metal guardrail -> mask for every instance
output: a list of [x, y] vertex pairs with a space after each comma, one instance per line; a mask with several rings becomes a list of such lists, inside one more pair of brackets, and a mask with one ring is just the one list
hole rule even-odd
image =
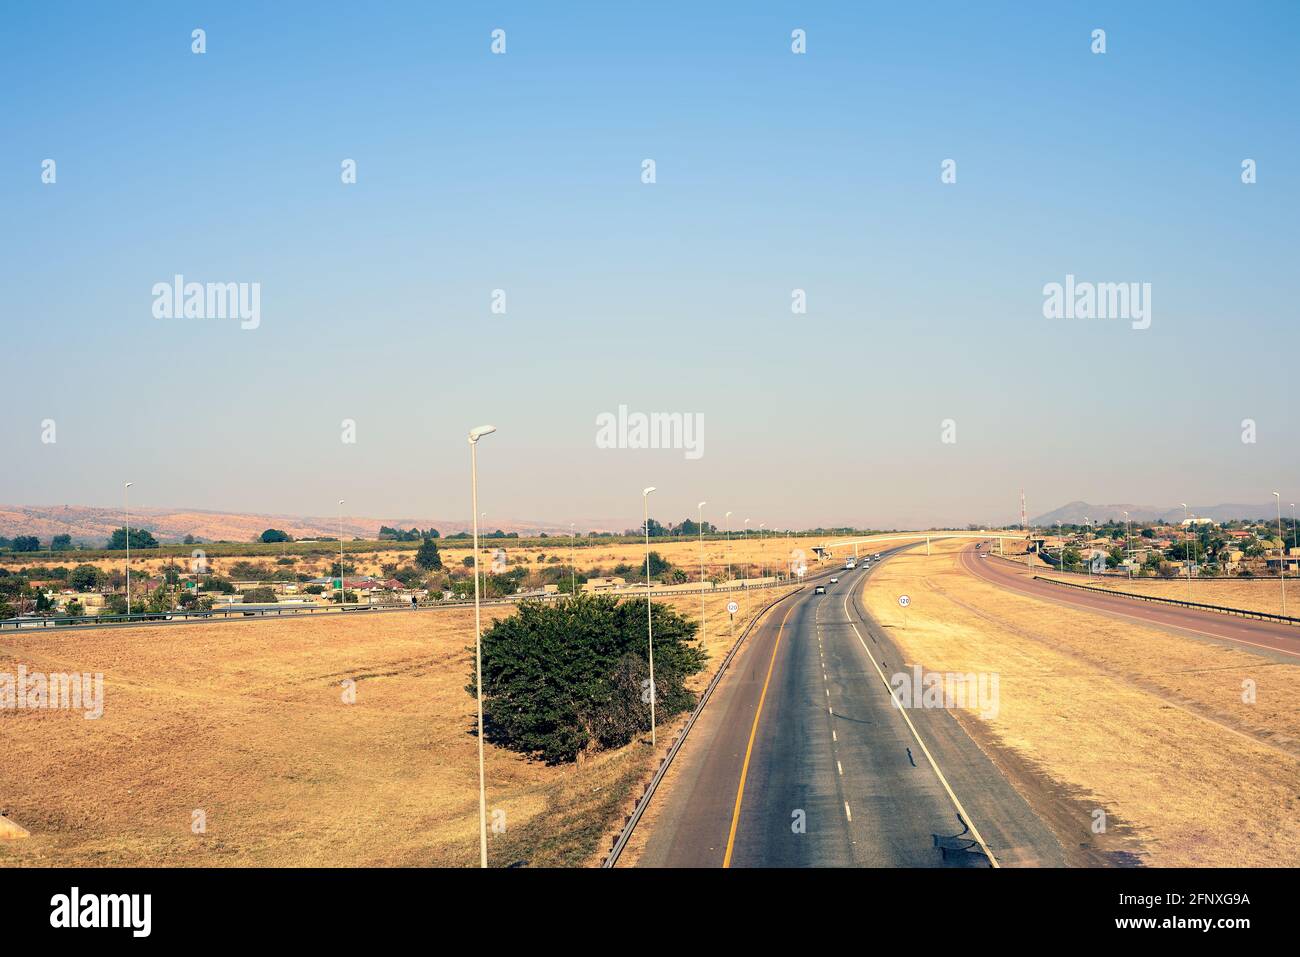
[[756, 613], [739, 637], [733, 644], [680, 732], [675, 738], [635, 806], [624, 827], [615, 840], [609, 853], [601, 863], [601, 868], [614, 868], [650, 801], [690, 731], [728, 669], [733, 659], [751, 632], [772, 607], [806, 587], [800, 583], [786, 594], [775, 598]]
[[1034, 575], [1032, 579], [1057, 585], [1143, 601], [1184, 607], [1193, 609], [1300, 626], [1300, 617], [1296, 617], [1189, 601], [1127, 592]]
[[[304, 604], [248, 605], [233, 604], [208, 610], [177, 610], [165, 612], [140, 612], [78, 616], [59, 616], [0, 619], [0, 631], [19, 631], [137, 625], [238, 620], [250, 618], [279, 618], [303, 615], [332, 615], [365, 611], [392, 612], [413, 610], [408, 602], [335, 605]], [[788, 579], [727, 589], [725, 585], [712, 588], [650, 590], [651, 598], [757, 591], [791, 584]], [[482, 600], [482, 606], [511, 605], [530, 600], [551, 601], [567, 597], [568, 593], [552, 593], [541, 595], [508, 596], [504, 598]], [[474, 607], [470, 599], [420, 603], [414, 607], [419, 610], [432, 610]], [[629, 587], [623, 589], [581, 593], [642, 598], [646, 593], [644, 588]]]

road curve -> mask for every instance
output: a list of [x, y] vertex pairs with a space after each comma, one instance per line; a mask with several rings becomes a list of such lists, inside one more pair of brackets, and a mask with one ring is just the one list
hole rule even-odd
[[984, 581], [1038, 598], [1113, 616], [1178, 630], [1199, 637], [1226, 641], [1288, 660], [1300, 657], [1300, 627], [1163, 604], [1144, 602], [1132, 599], [1057, 585], [1035, 579], [1029, 569], [991, 555], [984, 559], [973, 546], [959, 551], [959, 562], [962, 568]]
[[[821, 866], [990, 867], [986, 847], [996, 863], [1059, 865], [1073, 862], [1049, 829], [948, 711], [899, 709], [893, 705], [885, 678], [907, 668], [884, 629], [862, 610], [855, 597], [869, 571], [840, 571], [840, 583], [819, 596], [810, 589], [777, 606], [752, 634], [679, 753], [673, 785], [665, 795], [639, 861], [642, 867], [780, 867]], [[934, 835], [958, 836], [947, 855], [936, 844]], [[974, 829], [966, 830], [956, 808], [960, 806]]]

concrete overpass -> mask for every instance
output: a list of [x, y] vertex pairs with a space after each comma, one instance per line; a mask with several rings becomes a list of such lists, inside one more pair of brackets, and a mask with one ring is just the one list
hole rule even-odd
[[821, 557], [827, 556], [834, 548], [853, 545], [855, 557], [859, 545], [890, 541], [926, 541], [926, 554], [930, 555], [930, 543], [932, 539], [961, 539], [980, 540], [997, 539], [999, 544], [999, 554], [1003, 552], [1004, 540], [1021, 542], [1030, 538], [1030, 533], [1023, 530], [1004, 531], [934, 530], [936, 531], [888, 533], [831, 542], [825, 545], [813, 547], [813, 551]]

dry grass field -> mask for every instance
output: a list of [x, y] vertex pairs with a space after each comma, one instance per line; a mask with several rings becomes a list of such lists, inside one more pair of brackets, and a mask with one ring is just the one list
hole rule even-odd
[[[97, 721], [67, 710], [0, 710], [0, 812], [32, 833], [21, 840], [0, 840], [0, 865], [318, 865], [449, 866], [477, 864], [477, 760], [473, 702], [464, 690], [472, 665], [473, 612], [459, 609], [287, 621], [256, 621], [0, 636], [0, 672], [14, 673], [20, 665], [45, 672], [104, 672], [104, 713]], [[490, 837], [490, 860], [494, 865], [571, 866], [597, 862], [653, 765], [649, 743], [638, 742], [569, 767], [550, 767], [490, 746], [487, 756], [488, 812], [503, 811], [506, 830]], [[713, 668], [730, 642], [724, 594], [708, 597], [707, 643]], [[785, 590], [771, 589], [746, 595], [736, 633], [759, 607]], [[684, 615], [699, 616], [699, 595], [667, 599]], [[343, 703], [344, 679], [355, 681], [356, 703]], [[192, 833], [194, 811], [206, 813], [206, 833]], [[487, 609], [485, 624], [511, 609]]]
[[[1004, 749], [1049, 779], [1079, 812], [1078, 829], [1086, 833], [1091, 809], [1099, 808], [1133, 840], [1144, 863], [1173, 866], [1291, 866], [1300, 848], [1295, 822], [1300, 814], [1300, 666], [1019, 595], [979, 580], [957, 567], [957, 544], [946, 544], [930, 558], [915, 552], [892, 559], [870, 578], [864, 592], [867, 605], [899, 644], [908, 664], [919, 663], [929, 670], [1000, 673], [1000, 709], [987, 721], [965, 712], [958, 717], [995, 754]], [[895, 600], [905, 591], [913, 598], [905, 622]], [[1243, 702], [1244, 682], [1255, 683], [1256, 703]]]
[[[802, 549], [811, 568], [816, 563], [811, 547], [822, 543], [825, 538], [789, 538], [770, 536], [762, 538], [751, 532], [748, 537], [734, 532], [731, 542], [706, 540], [703, 544], [707, 574], [723, 575], [730, 560], [733, 579], [788, 571], [793, 550]], [[480, 564], [489, 568], [497, 547], [505, 548], [509, 566], [546, 567], [546, 559], [559, 558], [549, 566], [570, 567], [570, 550], [564, 538], [556, 537], [552, 544], [515, 546], [510, 539], [480, 540]], [[622, 564], [643, 565], [645, 558], [644, 544], [605, 544], [598, 542], [574, 547], [571, 560], [580, 573], [588, 574]], [[651, 541], [651, 548], [697, 581], [700, 572], [701, 548], [698, 540], [665, 538]], [[408, 565], [414, 561], [414, 550], [394, 550], [345, 555], [345, 562], [356, 565], [356, 574], [380, 574], [385, 564]], [[211, 574], [228, 575], [235, 562], [246, 561], [277, 568], [274, 555], [215, 556], [206, 556], [206, 567]], [[298, 559], [289, 570], [314, 575], [327, 575], [337, 555], [296, 556], [291, 543], [285, 547], [284, 555]], [[148, 552], [133, 551], [131, 558], [132, 575], [160, 573], [164, 564], [175, 562], [187, 567], [189, 556], [150, 557]], [[74, 551], [57, 560], [20, 561], [21, 556], [8, 556], [9, 568], [72, 567], [83, 562]], [[446, 566], [458, 569], [473, 549], [462, 541], [445, 541], [438, 543]], [[125, 570], [125, 553], [120, 556], [83, 560], [105, 571]], [[849, 554], [852, 549], [840, 549], [840, 553]]]
[[[1185, 577], [1181, 579], [1136, 578], [1131, 580], [1094, 577], [1090, 582], [1081, 575], [1042, 575], [1046, 577], [1122, 592], [1223, 606], [1258, 612], [1282, 614], [1281, 583], [1276, 579], [1222, 579], [1193, 577], [1190, 588]], [[1300, 581], [1287, 580], [1287, 614], [1300, 617]]]

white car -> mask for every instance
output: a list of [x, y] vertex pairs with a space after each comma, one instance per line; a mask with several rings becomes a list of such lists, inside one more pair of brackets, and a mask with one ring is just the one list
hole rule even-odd
[[832, 577], [828, 580], [830, 584], [837, 584], [838, 582], [838, 578], [836, 577]]
[[826, 587], [822, 585], [815, 586], [814, 594], [826, 594]]

